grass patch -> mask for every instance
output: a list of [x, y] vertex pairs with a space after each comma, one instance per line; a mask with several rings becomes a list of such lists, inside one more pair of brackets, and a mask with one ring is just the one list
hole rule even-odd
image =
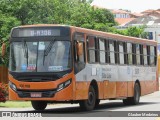
[[0, 109], [1, 107], [10, 108], [20, 108], [31, 107], [31, 102], [29, 101], [6, 101], [5, 103], [1, 102], [0, 103]]

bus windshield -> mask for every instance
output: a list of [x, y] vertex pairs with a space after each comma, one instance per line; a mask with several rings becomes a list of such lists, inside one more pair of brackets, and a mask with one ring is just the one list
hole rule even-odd
[[11, 45], [10, 57], [9, 70], [12, 72], [56, 72], [63, 71], [67, 70], [71, 68], [71, 62], [70, 42], [68, 41], [58, 41], [54, 39], [50, 41], [38, 41], [32, 42], [28, 41], [16, 42], [12, 42]]

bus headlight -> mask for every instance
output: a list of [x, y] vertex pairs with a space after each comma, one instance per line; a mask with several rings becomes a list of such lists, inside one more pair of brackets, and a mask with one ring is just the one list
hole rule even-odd
[[59, 91], [67, 87], [71, 84], [71, 79], [68, 80], [58, 85], [57, 91]]
[[12, 90], [17, 91], [17, 89], [16, 85], [9, 81], [9, 85]]

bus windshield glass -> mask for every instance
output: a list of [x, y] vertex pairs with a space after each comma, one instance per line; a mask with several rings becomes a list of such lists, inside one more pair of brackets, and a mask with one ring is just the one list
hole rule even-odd
[[71, 64], [70, 43], [69, 41], [58, 41], [55, 39], [54, 39], [50, 41], [39, 41], [31, 42], [27, 41], [17, 42], [12, 42], [11, 44], [10, 59], [9, 68], [11, 72], [56, 72], [68, 70], [71, 68]]

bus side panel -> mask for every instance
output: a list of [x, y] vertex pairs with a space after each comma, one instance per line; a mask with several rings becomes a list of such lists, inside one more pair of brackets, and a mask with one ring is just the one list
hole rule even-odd
[[104, 82], [98, 82], [98, 98], [100, 99], [104, 99], [104, 92], [103, 94], [104, 88]]
[[156, 66], [158, 66], [156, 72], [156, 91], [159, 91], [159, 77], [160, 69], [159, 65], [160, 66], [158, 61], [158, 65]]
[[127, 82], [116, 82], [116, 97], [127, 97]]
[[156, 91], [156, 86], [157, 86], [156, 82], [157, 84], [156, 80], [151, 80], [153, 81], [142, 81], [140, 82], [141, 90], [141, 94], [142, 96], [147, 94], [152, 93]]
[[90, 82], [76, 82], [76, 93], [75, 91], [76, 96], [76, 100], [88, 99], [88, 93]]
[[134, 93], [134, 82], [132, 81], [127, 82], [128, 85], [127, 86], [127, 97], [133, 97]]
[[116, 82], [112, 82], [104, 81], [104, 99], [111, 98], [116, 98]]

